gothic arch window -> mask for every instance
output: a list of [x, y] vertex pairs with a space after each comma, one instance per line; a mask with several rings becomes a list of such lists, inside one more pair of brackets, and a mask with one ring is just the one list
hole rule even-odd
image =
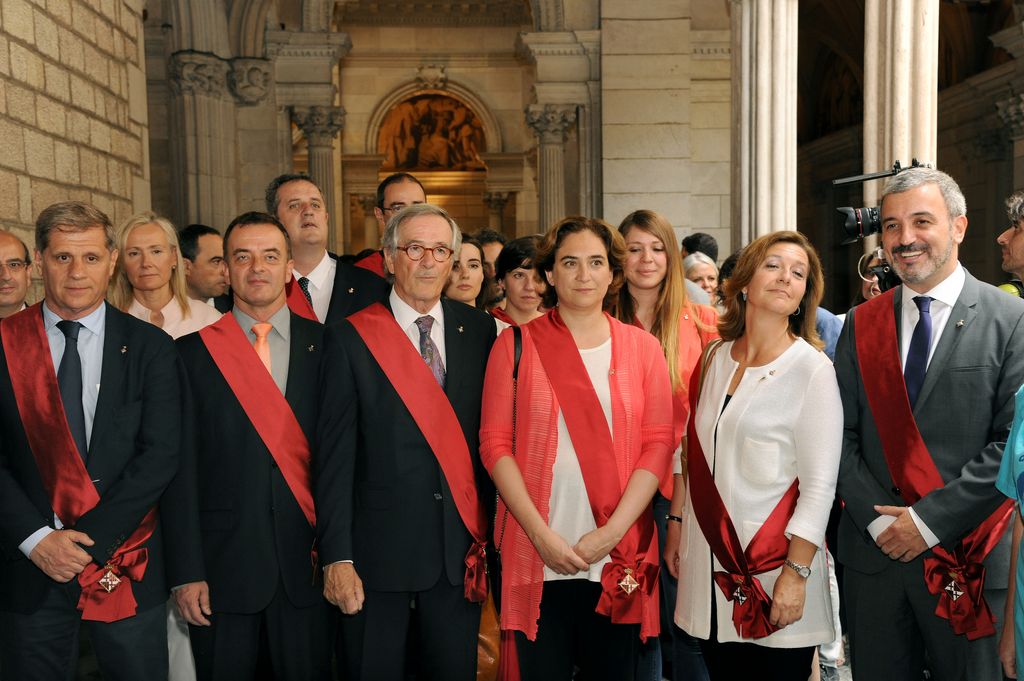
[[422, 171], [441, 170], [468, 171], [485, 170], [479, 154], [487, 150], [487, 141], [483, 123], [474, 111], [463, 101], [447, 94], [428, 93], [411, 96], [395, 103], [385, 115], [378, 129], [377, 152], [385, 157], [382, 169], [388, 171]]

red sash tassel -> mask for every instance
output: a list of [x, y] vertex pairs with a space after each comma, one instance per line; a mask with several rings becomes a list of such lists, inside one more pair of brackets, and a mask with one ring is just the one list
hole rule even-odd
[[[2, 339], [13, 391], [27, 439], [53, 510], [66, 528], [73, 528], [79, 519], [99, 503], [100, 498], [70, 433], [43, 324], [41, 302], [2, 321]], [[83, 612], [82, 619], [106, 622], [116, 621], [135, 615], [137, 606], [131, 583], [142, 580], [147, 566], [148, 551], [140, 547], [148, 541], [155, 529], [157, 514], [152, 508], [127, 539], [114, 553], [104, 568], [91, 562], [78, 577], [82, 590], [78, 606]], [[120, 582], [108, 590], [99, 582], [109, 573]]]
[[448, 484], [461, 519], [474, 540], [466, 555], [465, 596], [470, 602], [483, 602], [487, 593], [485, 561], [486, 547], [486, 521], [478, 497], [474, 468], [461, 425], [448, 399], [426, 364], [397, 323], [389, 310], [378, 302], [348, 317], [403, 402], [435, 455]]
[[[904, 501], [909, 506], [945, 484], [917, 427], [906, 391], [900, 359], [894, 309], [895, 288], [855, 308], [855, 340], [860, 370], [869, 407], [881, 441], [888, 470]], [[1011, 519], [1013, 507], [1012, 501], [1007, 500], [991, 515], [964, 538], [952, 553], [939, 546], [932, 547], [932, 555], [923, 559], [925, 580], [930, 592], [939, 596], [935, 614], [949, 621], [955, 633], [973, 640], [995, 634], [994, 618], [983, 596], [985, 572], [982, 562], [1003, 535]]]

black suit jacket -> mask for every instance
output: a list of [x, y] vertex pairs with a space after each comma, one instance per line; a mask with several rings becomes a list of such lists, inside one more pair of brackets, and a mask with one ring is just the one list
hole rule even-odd
[[[300, 608], [322, 603], [322, 586], [314, 584], [310, 553], [315, 535], [270, 453], [213, 360], [197, 332], [179, 339], [177, 345], [191, 386], [192, 408], [188, 410], [188, 436], [194, 456], [184, 456], [182, 470], [162, 505], [167, 531], [169, 581], [173, 585], [205, 580], [210, 584], [211, 607], [218, 612], [255, 613], [267, 607], [281, 581], [290, 602]], [[313, 448], [319, 409], [317, 387], [323, 352], [323, 325], [292, 314], [286, 399]]]
[[[322, 445], [315, 460], [317, 514], [322, 564], [351, 559], [366, 588], [381, 591], [420, 591], [434, 586], [443, 571], [452, 586], [463, 583], [465, 556], [471, 542], [436, 458], [393, 387], [350, 321], [328, 329], [325, 338], [326, 353], [321, 385], [322, 400], [319, 439]], [[447, 367], [445, 392], [454, 409], [473, 458], [482, 502], [494, 494], [477, 456], [482, 388], [487, 359], [497, 331], [492, 317], [461, 303], [443, 299]]]
[[[80, 518], [74, 528], [89, 535], [96, 544], [83, 548], [102, 566], [140, 523], [175, 475], [179, 459], [181, 423], [181, 385], [176, 353], [170, 337], [160, 329], [106, 305], [101, 384], [86, 463], [100, 496], [99, 504]], [[53, 512], [25, 434], [16, 405], [4, 351], [0, 345], [0, 544], [4, 559], [0, 566], [0, 609], [31, 614], [51, 587], [58, 586], [20, 552], [18, 545], [42, 526], [54, 526]], [[147, 544], [149, 561], [144, 579], [132, 587], [140, 611], [167, 599], [160, 523]], [[42, 314], [39, 308], [25, 314]], [[77, 580], [68, 587], [77, 591]]]
[[[340, 260], [336, 254], [327, 253], [337, 263], [334, 285], [325, 323], [329, 325], [339, 323], [347, 316], [362, 309], [375, 302], [382, 301], [387, 298], [390, 288], [387, 282], [368, 270]], [[222, 312], [229, 312], [234, 302], [230, 290], [226, 294], [215, 299], [215, 308]]]

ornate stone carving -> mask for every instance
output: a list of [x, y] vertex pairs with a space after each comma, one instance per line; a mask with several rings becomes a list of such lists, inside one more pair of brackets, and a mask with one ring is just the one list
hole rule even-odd
[[1008, 135], [1005, 129], [984, 130], [975, 137], [972, 144], [968, 149], [968, 156], [987, 162], [1006, 160], [1012, 147], [1008, 140]]
[[490, 211], [502, 212], [509, 198], [509, 192], [486, 192], [483, 196], [484, 202]]
[[565, 141], [567, 132], [576, 121], [577, 112], [575, 105], [535, 104], [528, 107], [526, 111], [526, 119], [528, 124], [539, 136], [542, 143], [555, 143], [559, 144]]
[[424, 89], [445, 89], [447, 85], [447, 79], [446, 68], [444, 65], [426, 64], [417, 68], [417, 80]]
[[996, 102], [997, 112], [1000, 118], [1009, 131], [1011, 139], [1019, 139], [1024, 136], [1024, 94], [1013, 94], [1008, 97]]
[[236, 58], [230, 61], [231, 69], [228, 73], [228, 83], [233, 94], [238, 102], [244, 105], [254, 105], [262, 103], [266, 100], [272, 81], [271, 66], [269, 61], [263, 59], [249, 58]]
[[370, 217], [375, 217], [374, 210], [376, 207], [376, 194], [359, 194], [355, 196], [361, 206], [365, 216]]
[[188, 50], [172, 54], [169, 64], [170, 85], [176, 94], [186, 94], [203, 95], [211, 97], [224, 97], [227, 92], [227, 79], [228, 63], [213, 54]]
[[292, 120], [303, 132], [310, 147], [319, 146], [331, 146], [333, 139], [344, 126], [345, 110], [341, 107], [326, 107], [322, 106], [300, 107], [292, 107]]

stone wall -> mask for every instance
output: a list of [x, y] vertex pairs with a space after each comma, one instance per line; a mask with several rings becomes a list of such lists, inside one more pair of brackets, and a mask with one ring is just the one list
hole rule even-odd
[[50, 203], [72, 199], [92, 202], [116, 222], [150, 205], [146, 91], [143, 71], [142, 0], [4, 0], [0, 5], [0, 141], [0, 223], [30, 242], [35, 216]]

